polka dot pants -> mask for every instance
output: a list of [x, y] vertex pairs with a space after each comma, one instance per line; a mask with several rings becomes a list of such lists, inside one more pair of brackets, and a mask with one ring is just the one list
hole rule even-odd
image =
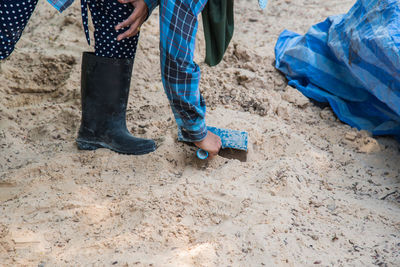
[[1, 0], [0, 3], [0, 59], [6, 58], [11, 54], [14, 49], [15, 45], [21, 37], [22, 32], [30, 17], [38, 1], [39, 0]]
[[[117, 31], [115, 30], [115, 26], [129, 17], [129, 15], [134, 11], [132, 5], [128, 4], [121, 4], [116, 0], [87, 0], [93, 23], [95, 29], [94, 33], [95, 45], [95, 55], [111, 58], [134, 58], [139, 37], [139, 33], [135, 36], [119, 41], [116, 40], [117, 36], [127, 30], [127, 28]], [[82, 12], [83, 20], [85, 31], [87, 31], [86, 22], [87, 24], [87, 16], [85, 20], [85, 12]]]
[[[121, 41], [116, 41], [117, 35], [123, 32], [128, 28], [116, 31], [114, 27], [119, 23], [129, 17], [134, 8], [129, 4], [121, 4], [116, 0], [82, 0], [82, 14], [83, 24], [87, 37], [89, 36], [88, 27], [87, 5], [89, 7], [94, 27], [95, 55], [111, 58], [134, 58], [139, 37], [139, 34]], [[33, 12], [38, 0], [0, 0], [0, 59], [5, 59], [12, 53], [21, 35]]]

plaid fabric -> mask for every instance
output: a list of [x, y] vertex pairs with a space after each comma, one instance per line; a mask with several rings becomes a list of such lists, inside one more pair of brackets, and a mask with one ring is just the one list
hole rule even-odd
[[162, 81], [178, 126], [182, 129], [182, 133], [186, 139], [193, 141], [199, 141], [205, 138], [207, 134], [207, 128], [205, 122], [205, 118], [206, 108], [204, 100], [200, 93], [199, 87], [200, 77], [200, 67], [193, 61], [195, 46], [195, 40], [198, 24], [198, 17], [208, 0], [160, 0], [160, 46]]
[[147, 15], [151, 16], [150, 15], [155, 8], [156, 8], [159, 3], [158, 4], [158, 0], [144, 0], [144, 1], [146, 4], [148, 8], [148, 12], [149, 14]]
[[62, 12], [71, 5], [74, 1], [75, 0], [47, 0], [50, 4], [54, 6], [59, 12]]

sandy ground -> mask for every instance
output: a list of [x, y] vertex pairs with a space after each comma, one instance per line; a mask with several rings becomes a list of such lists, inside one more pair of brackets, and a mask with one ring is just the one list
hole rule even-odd
[[[278, 35], [285, 28], [303, 33], [313, 24], [331, 15], [346, 12], [355, 1], [345, 0], [271, 0], [266, 12], [259, 11], [255, 0], [236, 0], [236, 34], [223, 62], [213, 69], [202, 63], [203, 77], [201, 87], [208, 104], [207, 124], [248, 131], [250, 136], [249, 151], [246, 162], [219, 157], [211, 161], [199, 161], [194, 156], [194, 148], [176, 141], [177, 131], [160, 79], [158, 55], [158, 11], [144, 26], [136, 60], [128, 111], [128, 127], [134, 134], [156, 139], [160, 145], [156, 152], [140, 157], [119, 155], [103, 149], [92, 152], [78, 151], [74, 141], [80, 121], [80, 54], [88, 49], [81, 27], [78, 1], [60, 16], [43, 0], [39, 4], [14, 54], [0, 65], [0, 265], [13, 266], [255, 266], [400, 266], [400, 144], [390, 138], [373, 138], [339, 122], [329, 109], [316, 107], [295, 90], [287, 86], [286, 80], [273, 67], [274, 56], [273, 49]], [[204, 40], [200, 29], [197, 58], [201, 63], [204, 53]]]

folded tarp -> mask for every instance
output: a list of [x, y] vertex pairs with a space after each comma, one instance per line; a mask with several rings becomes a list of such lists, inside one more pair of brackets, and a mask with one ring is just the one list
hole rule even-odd
[[320, 102], [329, 103], [339, 119], [353, 127], [370, 131], [375, 135], [393, 135], [400, 140], [400, 2], [396, 0], [358, 0], [347, 14], [328, 17], [325, 21], [311, 27], [307, 33], [303, 36], [286, 30], [281, 33], [275, 46], [276, 68], [285, 74], [289, 81], [289, 85], [294, 86], [306, 96]]

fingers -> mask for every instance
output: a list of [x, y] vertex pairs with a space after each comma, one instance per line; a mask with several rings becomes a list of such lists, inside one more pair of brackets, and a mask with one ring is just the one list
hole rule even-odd
[[208, 151], [209, 153], [209, 157], [210, 159], [213, 158], [218, 155], [218, 152], [216, 151]]
[[139, 23], [135, 23], [130, 26], [128, 30], [117, 36], [117, 41], [120, 41], [126, 38], [128, 38], [136, 35], [139, 31], [140, 30]]
[[211, 159], [217, 156], [218, 156], [219, 150], [220, 152], [220, 146], [219, 149], [214, 151], [208, 151], [209, 153], [209, 159]]
[[202, 140], [198, 142], [194, 142], [195, 145], [200, 148], [208, 152], [209, 153], [209, 157], [210, 159], [218, 155], [219, 152], [222, 146], [222, 143], [220, 137], [216, 135], [209, 131], [207, 132], [207, 136]]
[[138, 14], [140, 13], [135, 10], [127, 19], [119, 24], [114, 28], [117, 30], [119, 30], [126, 27], [129, 27], [129, 29], [121, 34], [117, 36], [117, 41], [120, 41], [125, 38], [131, 37], [135, 35], [139, 32], [141, 23], [139, 15]]
[[216, 153], [209, 153], [209, 159], [211, 159], [217, 156], [218, 156], [218, 152], [214, 152]]
[[123, 4], [136, 2], [138, 0], [118, 0], [119, 3]]
[[210, 159], [218, 155], [219, 152], [221, 148], [222, 144], [220, 137], [216, 135], [211, 132], [208, 132], [208, 137], [209, 135], [210, 140], [209, 153]]
[[221, 149], [222, 144], [220, 139], [219, 138], [219, 143], [217, 145], [217, 149], [213, 154], [213, 156], [217, 156], [219, 153], [219, 152]]
[[212, 158], [218, 155], [219, 152], [222, 146], [222, 142], [220, 138], [220, 137], [215, 135], [216, 139], [215, 141], [215, 145], [216, 149], [213, 151], [212, 151], [211, 155], [212, 153], [211, 158]]
[[142, 23], [143, 23], [147, 16], [148, 12], [146, 4], [142, 1], [134, 0], [118, 0], [119, 2], [124, 4], [129, 3], [130, 3], [135, 7], [133, 12], [132, 13], [127, 19], [115, 26], [115, 28], [117, 31], [123, 28], [129, 27], [129, 29], [121, 34], [117, 36], [117, 41], [121, 41], [123, 39], [134, 36], [135, 35], [140, 31], [140, 27]]
[[120, 23], [114, 28], [117, 30], [119, 30], [126, 27], [133, 25], [133, 24], [138, 22], [139, 18], [139, 10], [137, 9], [135, 9], [132, 13], [127, 19]]

